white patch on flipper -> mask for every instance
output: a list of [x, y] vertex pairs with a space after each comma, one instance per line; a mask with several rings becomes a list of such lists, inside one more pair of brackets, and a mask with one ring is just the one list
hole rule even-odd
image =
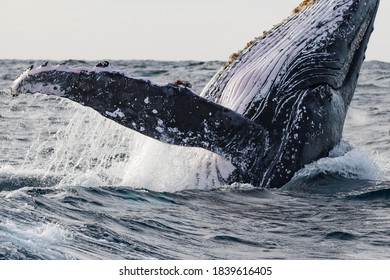
[[119, 108], [115, 111], [114, 112], [110, 112], [106, 111], [105, 114], [108, 116], [110, 116], [114, 118], [124, 118], [125, 116], [125, 115]]

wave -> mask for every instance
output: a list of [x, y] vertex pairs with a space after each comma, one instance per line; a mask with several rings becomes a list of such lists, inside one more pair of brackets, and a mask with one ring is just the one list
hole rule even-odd
[[[220, 180], [221, 175], [226, 176], [235, 169], [232, 165], [218, 156], [201, 149], [179, 147], [165, 144], [143, 136], [102, 117], [94, 111], [71, 102], [62, 101], [59, 106], [58, 100], [39, 96], [34, 98], [40, 102], [43, 98], [49, 112], [48, 125], [53, 126], [51, 118], [58, 118], [55, 114], [51, 117], [50, 112], [61, 108], [62, 123], [56, 132], [48, 134], [43, 130], [34, 136], [35, 140], [31, 141], [22, 164], [14, 167], [4, 166], [0, 169], [0, 190], [11, 190], [25, 187], [50, 186], [60, 187], [73, 186], [124, 186], [135, 189], [141, 188], [161, 192], [175, 192], [187, 190], [211, 190], [224, 187], [225, 183]], [[330, 156], [308, 165], [298, 172], [291, 181], [282, 189], [291, 189], [312, 192], [339, 192], [347, 186], [356, 185], [352, 180], [359, 181], [360, 188], [368, 187], [366, 182], [384, 180], [384, 174], [367, 153], [355, 148], [344, 141], [330, 152]], [[366, 117], [359, 118], [357, 113], [357, 123], [366, 122]], [[38, 107], [37, 112], [42, 112]]]
[[301, 170], [297, 172], [291, 181], [281, 189], [296, 194], [342, 196], [347, 196], [357, 191], [363, 191], [371, 188], [386, 179], [386, 177], [381, 169], [366, 152], [352, 146], [343, 140], [342, 142], [331, 151], [329, 157], [323, 158], [311, 164], [307, 165]]
[[[123, 129], [115, 124], [104, 119], [98, 120], [92, 111], [92, 119], [82, 119], [77, 113], [64, 131], [58, 132], [55, 136], [57, 140], [55, 150], [49, 158], [40, 158], [41, 149], [47, 149], [43, 142], [36, 145], [39, 149], [31, 148], [28, 157], [36, 159], [31, 164], [25, 163], [22, 168], [8, 166], [0, 168], [0, 190], [9, 191], [27, 187], [32, 188], [80, 186], [84, 187], [109, 186], [132, 189], [144, 189], [149, 191], [162, 193], [166, 192], [170, 193], [181, 192], [189, 190], [206, 190], [225, 189], [232, 192], [238, 191], [242, 195], [246, 194], [255, 195], [257, 188], [246, 184], [239, 184], [225, 185], [216, 181], [219, 177], [211, 172], [218, 167], [209, 165], [210, 159], [209, 155], [204, 156], [203, 150], [188, 151], [188, 149], [162, 144], [127, 131], [130, 135], [123, 135]], [[368, 154], [343, 141], [332, 150], [329, 156], [306, 166], [294, 175], [292, 180], [281, 189], [295, 195], [312, 195], [351, 196], [364, 197], [365, 192], [378, 191], [375, 187], [381, 182], [385, 182], [386, 177], [381, 169], [371, 158]], [[102, 135], [100, 139], [91, 129], [85, 129], [85, 122]], [[79, 128], [83, 128], [84, 134], [80, 134]], [[93, 120], [103, 122], [98, 125]], [[380, 194], [387, 191], [380, 190]]]
[[[24, 97], [25, 106], [19, 98], [16, 102], [20, 119], [32, 120], [38, 116], [48, 120], [40, 129], [38, 133], [33, 129], [36, 124], [32, 123], [29, 129], [33, 138], [24, 138], [23, 147], [30, 144], [20, 166], [15, 162], [15, 170], [0, 169], [0, 188], [4, 190], [22, 188], [26, 186], [86, 186], [126, 186], [130, 188], [143, 188], [160, 192], [177, 192], [191, 189], [202, 190], [218, 189], [225, 186], [217, 170], [225, 170], [224, 177], [233, 170], [233, 166], [219, 157], [202, 149], [174, 147], [147, 138], [120, 126], [102, 117], [92, 110], [66, 101], [37, 95], [30, 98]], [[330, 156], [307, 166], [297, 173], [292, 181], [283, 188], [298, 189], [305, 185], [312, 189], [313, 185], [325, 183], [326, 179], [331, 184], [342, 186], [354, 184], [354, 180], [365, 186], [367, 182], [384, 180], [381, 170], [389, 161], [385, 159], [379, 168], [371, 157], [358, 149], [346, 148], [343, 144], [334, 150]], [[173, 67], [174, 63], [153, 61], [115, 61], [119, 67], [140, 66], [148, 75], [153, 75], [155, 69], [181, 72]], [[372, 126], [374, 123], [370, 114], [359, 107], [351, 107], [348, 119], [350, 126]], [[180, 62], [181, 67], [198, 68], [210, 67], [214, 72], [219, 62], [189, 62]], [[363, 69], [390, 69], [390, 64], [378, 62], [367, 62]], [[83, 64], [87, 61], [66, 61], [67, 64]], [[199, 72], [190, 75], [197, 76], [199, 85], [205, 77], [199, 77]], [[1, 61], [20, 68], [14, 61]], [[8, 151], [10, 158], [14, 159], [15, 155]], [[55, 128], [46, 132], [46, 126]], [[382, 148], [387, 142], [380, 142]], [[35, 105], [45, 104], [42, 108]], [[18, 155], [23, 154], [18, 150]], [[390, 168], [385, 166], [385, 171]], [[329, 188], [338, 189], [334, 186]]]
[[[45, 185], [55, 182], [57, 186], [128, 186], [132, 188], [144, 188], [160, 192], [168, 191], [173, 192], [188, 189], [213, 189], [221, 187], [224, 183], [220, 181], [221, 176], [226, 176], [234, 169], [231, 164], [216, 155], [202, 149], [179, 147], [165, 144], [139, 134], [102, 117], [91, 109], [76, 105], [63, 104], [67, 111], [62, 116], [66, 125], [59, 128], [54, 134], [38, 133], [28, 149], [23, 162], [17, 169], [7, 173], [6, 168], [0, 171], [0, 175], [3, 175], [3, 189], [7, 187], [14, 189], [29, 184], [33, 186], [39, 184], [39, 177]], [[49, 99], [45, 101], [55, 103], [58, 101]], [[9, 177], [8, 173], [14, 175]]]
[[72, 238], [72, 234], [58, 224], [46, 223], [30, 224], [22, 225], [19, 223], [17, 224], [11, 221], [4, 221], [0, 223], [0, 240], [3, 239], [8, 241], [6, 242], [0, 242], [0, 259], [47, 259], [49, 255], [53, 259], [66, 259], [66, 255], [55, 250], [55, 247], [67, 243], [67, 240]]

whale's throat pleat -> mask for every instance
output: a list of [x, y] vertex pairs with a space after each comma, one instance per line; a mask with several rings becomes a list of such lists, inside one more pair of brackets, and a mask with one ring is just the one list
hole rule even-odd
[[296, 78], [301, 73], [304, 78], [305, 71], [315, 71], [320, 72], [321, 68], [317, 61], [323, 61], [323, 67], [341, 67], [336, 59], [331, 54], [319, 51], [322, 45], [326, 44], [330, 34], [334, 33], [343, 21], [343, 12], [351, 6], [345, 1], [336, 1], [345, 6], [335, 9], [335, 1], [328, 1], [324, 5], [324, 1], [316, 1], [300, 12], [295, 14], [274, 28], [266, 35], [258, 39], [246, 49], [229, 65], [216, 74], [212, 81], [206, 86], [201, 95], [211, 100], [253, 119], [256, 116], [246, 115], [255, 106], [261, 106], [255, 110], [260, 112], [267, 103], [261, 101], [269, 98], [269, 93], [275, 89], [280, 94], [287, 92], [299, 82]]

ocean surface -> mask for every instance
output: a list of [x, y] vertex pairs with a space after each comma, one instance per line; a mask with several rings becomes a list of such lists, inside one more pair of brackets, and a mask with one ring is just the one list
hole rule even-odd
[[[91, 109], [61, 98], [37, 94], [11, 97], [9, 87], [13, 80], [31, 64], [39, 65], [43, 61], [0, 60], [0, 259], [386, 259], [390, 258], [390, 63], [367, 61], [363, 67], [358, 86], [345, 123], [343, 142], [331, 152], [330, 156], [307, 166], [296, 174], [293, 180], [279, 190], [261, 189], [242, 184], [222, 185], [213, 181], [208, 160], [211, 155], [201, 149], [183, 148], [166, 145], [147, 138], [104, 118]], [[179, 79], [191, 81], [195, 93], [200, 91], [223, 63], [190, 61], [176, 62], [144, 61], [111, 61], [111, 67], [127, 71], [131, 76], [148, 78], [159, 83], [168, 83]], [[97, 62], [67, 61], [71, 65], [93, 65]]]

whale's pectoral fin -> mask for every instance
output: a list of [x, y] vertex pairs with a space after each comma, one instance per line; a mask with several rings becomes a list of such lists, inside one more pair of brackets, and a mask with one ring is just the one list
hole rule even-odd
[[[96, 69], [92, 71], [85, 69], [71, 69], [64, 66], [44, 66], [29, 70], [16, 80], [12, 88], [13, 94], [30, 92], [31, 93], [39, 92], [47, 94], [54, 94], [62, 96], [94, 109], [104, 116], [120, 124], [160, 141], [171, 144], [203, 148], [218, 154], [232, 162], [243, 176], [251, 176], [251, 169], [255, 164], [249, 160], [262, 161], [268, 140], [268, 133], [262, 126], [251, 121], [239, 114], [222, 106], [209, 101], [195, 94], [188, 88], [182, 85], [157, 85], [147, 80], [131, 78], [124, 74], [107, 69]], [[258, 153], [257, 157], [249, 156], [254, 153]]]

